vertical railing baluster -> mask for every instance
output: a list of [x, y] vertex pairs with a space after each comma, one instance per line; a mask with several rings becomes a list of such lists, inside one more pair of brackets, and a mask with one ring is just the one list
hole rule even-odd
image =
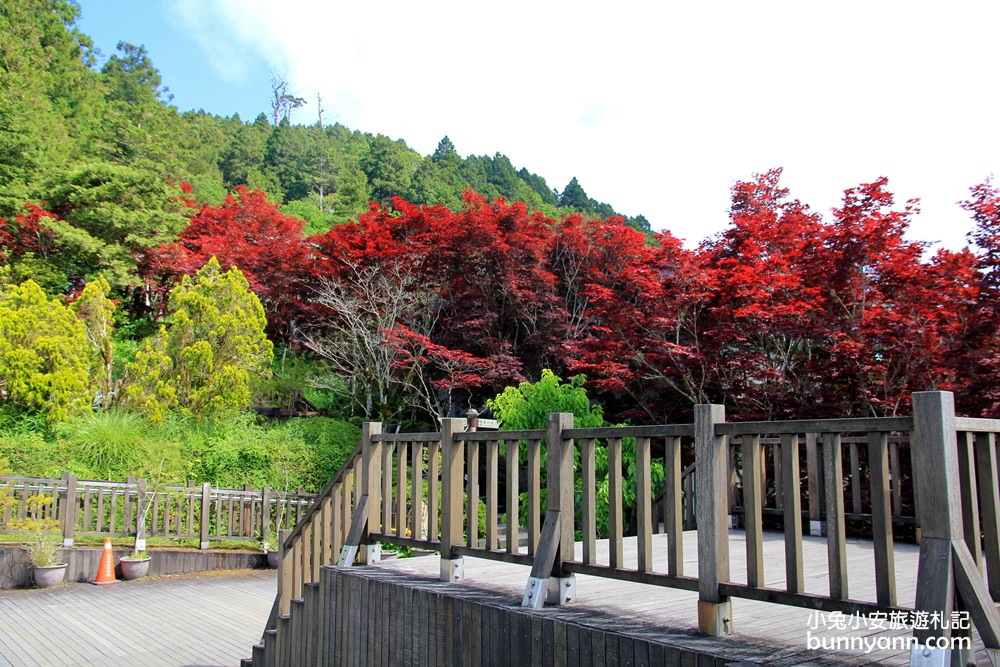
[[528, 515], [526, 525], [528, 541], [528, 555], [534, 555], [537, 549], [540, 526], [541, 504], [540, 481], [540, 457], [541, 441], [536, 439], [528, 442], [527, 464], [528, 492]]
[[428, 540], [435, 541], [439, 539], [440, 489], [440, 453], [441, 447], [439, 441], [431, 441], [428, 448]]
[[381, 481], [382, 487], [380, 513], [381, 511], [380, 532], [384, 534], [391, 534], [392, 528], [393, 486], [392, 487], [393, 475], [393, 458], [395, 451], [395, 447], [394, 443], [386, 442], [382, 442], [382, 451]]
[[415, 539], [420, 539], [423, 526], [423, 514], [424, 510], [423, 495], [423, 454], [424, 448], [422, 442], [413, 442], [411, 446], [411, 462], [410, 466], [411, 478], [411, 495], [410, 536]]
[[868, 437], [868, 453], [871, 482], [872, 525], [875, 561], [877, 603], [884, 606], [896, 606], [896, 590], [891, 509], [891, 500], [889, 481], [887, 433], [881, 432], [871, 432]]
[[478, 513], [479, 505], [479, 457], [480, 443], [476, 441], [465, 442], [466, 456], [466, 543], [469, 547], [478, 547], [479, 533]]
[[279, 603], [278, 610], [278, 616], [289, 616], [293, 584], [292, 574], [293, 564], [293, 554], [286, 544], [287, 537], [290, 531], [284, 530], [278, 530], [279, 558], [279, 569], [277, 582]]
[[320, 565], [331, 565], [334, 561], [338, 552], [334, 550], [333, 525], [333, 506], [332, 489], [330, 494], [326, 495], [320, 500], [321, 504], [320, 514], [318, 519], [320, 527], [321, 540], [320, 547], [321, 554]]
[[301, 599], [302, 595], [302, 590], [304, 569], [304, 542], [300, 533], [293, 541], [291, 565], [292, 573], [292, 584], [291, 593], [292, 599]]
[[299, 598], [304, 597], [302, 592], [304, 585], [312, 582], [312, 545], [313, 527], [310, 522], [301, 526], [297, 542], [300, 546], [299, 551], [299, 568], [300, 584], [297, 589]]
[[582, 521], [583, 563], [588, 564], [596, 563], [596, 512], [595, 439], [588, 438], [580, 441], [581, 455], [582, 497]]
[[683, 576], [683, 525], [682, 508], [683, 504], [681, 442], [680, 437], [670, 437], [665, 440], [665, 458], [664, 462], [665, 476], [664, 509], [663, 509], [665, 529], [668, 541], [667, 560], [668, 575]]
[[636, 506], [637, 566], [638, 570], [642, 572], [651, 572], [653, 566], [651, 505], [652, 501], [651, 478], [651, 447], [650, 438], [644, 437], [637, 437], [635, 458], [636, 464]]
[[764, 581], [763, 554], [762, 502], [760, 485], [762, 462], [762, 453], [759, 435], [743, 435], [742, 440], [742, 454], [744, 470], [744, 517], [747, 563], [747, 584], [756, 587], [762, 586]]
[[323, 559], [323, 523], [318, 520], [322, 517], [322, 513], [312, 514], [312, 518], [309, 524], [309, 529], [312, 535], [310, 560], [311, 564], [311, 571], [310, 582], [318, 582], [320, 574], [320, 567], [324, 564]]
[[506, 454], [506, 547], [508, 553], [519, 553], [520, 545], [519, 488], [519, 442], [515, 440], [505, 440]]
[[409, 454], [409, 443], [405, 442], [397, 442], [396, 481], [397, 496], [396, 501], [396, 509], [395, 534], [398, 536], [405, 536], [405, 532], [407, 508], [407, 469]]
[[848, 599], [848, 580], [846, 550], [846, 538], [843, 491], [842, 445], [840, 434], [824, 434], [824, 476], [826, 484], [826, 523], [830, 596], [835, 599]]
[[614, 568], [620, 568], [624, 566], [623, 557], [623, 544], [622, 459], [622, 438], [609, 438], [607, 458], [608, 464], [609, 525], [609, 567]]
[[781, 472], [783, 480], [784, 526], [785, 559], [786, 571], [786, 590], [793, 593], [804, 592], [801, 515], [800, 481], [799, 468], [799, 440], [797, 435], [782, 434], [781, 439]]
[[343, 483], [341, 482], [334, 485], [331, 490], [332, 506], [331, 527], [332, 535], [331, 542], [332, 560], [336, 562], [344, 545], [344, 536]]
[[818, 433], [805, 433], [806, 445], [807, 491], [808, 506], [809, 534], [817, 537], [822, 534], [822, 508], [821, 497], [822, 493], [821, 478], [822, 463], [819, 452]]
[[902, 513], [902, 480], [899, 445], [900, 444], [894, 441], [889, 444], [889, 459], [892, 502], [892, 512], [893, 516], [900, 516]]
[[486, 521], [485, 548], [489, 550], [496, 550], [498, 546], [498, 449], [499, 443], [495, 439], [486, 442], [486, 487], [485, 491], [486, 513]]
[[784, 509], [785, 497], [785, 484], [784, 477], [787, 473], [784, 469], [784, 449], [783, 442], [772, 446], [773, 454], [774, 471], [775, 509]]

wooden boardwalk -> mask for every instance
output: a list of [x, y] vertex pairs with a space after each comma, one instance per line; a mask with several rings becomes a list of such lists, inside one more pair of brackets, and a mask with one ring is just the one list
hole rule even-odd
[[238, 665], [241, 659], [250, 655], [251, 646], [258, 642], [275, 597], [277, 575], [271, 570], [248, 570], [240, 572], [208, 573], [168, 576], [102, 586], [87, 584], [68, 584], [50, 589], [0, 591], [0, 666], [189, 666]]
[[[846, 641], [853, 637], [867, 637], [870, 642], [880, 641], [901, 643], [912, 634], [910, 629], [879, 630], [868, 627], [839, 627], [839, 622], [851, 618], [782, 605], [733, 598], [734, 637], [714, 638], [697, 635], [697, 593], [589, 576], [577, 576], [577, 604], [565, 608], [578, 623], [615, 631], [617, 618], [626, 626], [640, 621], [644, 634], [657, 631], [665, 642], [690, 649], [700, 645], [718, 655], [720, 651], [745, 664], [802, 665], [867, 664], [908, 665], [908, 649], [878, 650], [867, 654], [864, 650], [811, 650], [807, 644], [808, 635], [819, 641]], [[529, 572], [528, 568], [491, 560], [466, 557], [464, 586], [490, 591], [514, 604], [519, 604]], [[874, 599], [874, 574], [872, 542], [853, 538], [847, 544], [850, 591], [852, 598]], [[807, 593], [828, 593], [826, 539], [805, 537], [803, 546]], [[899, 606], [913, 606], [919, 546], [899, 543], [895, 547], [896, 575]], [[765, 585], [776, 587], [784, 586], [783, 536], [779, 533], [764, 533]], [[418, 577], [438, 578], [438, 557], [386, 560], [380, 567], [404, 570]], [[745, 582], [746, 561], [743, 531], [730, 531], [730, 548], [733, 582]], [[696, 530], [685, 532], [685, 574], [697, 574]], [[654, 535], [654, 570], [666, 571], [666, 541], [663, 535]], [[625, 538], [626, 566], [635, 568], [635, 538]], [[607, 541], [599, 542], [598, 559], [607, 563]], [[980, 642], [976, 641], [978, 664], [989, 664]]]

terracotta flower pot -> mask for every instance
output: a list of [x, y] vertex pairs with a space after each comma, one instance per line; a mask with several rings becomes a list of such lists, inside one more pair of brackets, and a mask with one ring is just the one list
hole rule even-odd
[[64, 563], [50, 566], [34, 566], [33, 571], [35, 584], [40, 588], [45, 588], [55, 586], [63, 582], [68, 565]]
[[147, 557], [143, 559], [130, 559], [122, 558], [120, 561], [122, 575], [125, 580], [132, 580], [144, 577], [148, 571], [151, 558]]

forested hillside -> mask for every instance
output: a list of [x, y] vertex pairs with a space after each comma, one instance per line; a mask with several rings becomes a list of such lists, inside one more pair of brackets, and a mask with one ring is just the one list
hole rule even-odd
[[[24, 212], [24, 203], [36, 203], [57, 216], [62, 224], [49, 223], [60, 257], [50, 256], [45, 264], [47, 287], [55, 288], [75, 278], [104, 273], [115, 288], [138, 283], [132, 257], [141, 250], [173, 239], [186, 225], [180, 186], [188, 182], [194, 202], [217, 204], [239, 184], [262, 191], [285, 212], [307, 221], [306, 233], [318, 233], [355, 218], [372, 200], [386, 205], [396, 195], [416, 204], [439, 204], [458, 211], [463, 192], [471, 188], [491, 200], [502, 197], [555, 217], [574, 211], [601, 218], [616, 214], [611, 206], [589, 199], [575, 178], [559, 194], [542, 177], [515, 166], [504, 155], [462, 157], [446, 136], [432, 156], [421, 156], [402, 141], [320, 122], [307, 126], [290, 122], [295, 106], [286, 81], [274, 81], [274, 106], [253, 119], [214, 116], [201, 111], [181, 111], [170, 104], [170, 94], [145, 48], [123, 43], [106, 60], [93, 52], [90, 40], [73, 27], [77, 9], [70, 2], [13, 0], [0, 9], [0, 27], [4, 32], [0, 80], [5, 93], [0, 108], [0, 215], [10, 218]], [[640, 215], [630, 222], [648, 232], [648, 224]], [[25, 275], [27, 265], [14, 275]]]
[[[294, 108], [275, 81], [275, 108], [251, 121], [176, 110], [147, 52], [125, 44], [98, 69], [87, 38], [74, 30], [75, 7], [61, 0], [9, 0], [0, 14], [0, 260], [0, 454], [22, 473], [37, 460], [48, 472], [66, 466], [106, 477], [139, 461], [180, 461], [170, 475], [216, 482], [235, 471], [277, 485], [322, 483], [357, 434], [356, 422], [367, 419], [416, 427], [485, 403], [513, 384], [580, 375], [571, 388], [586, 391], [608, 418], [646, 423], [689, 418], [695, 402], [724, 403], [731, 419], [906, 414], [912, 392], [935, 388], [954, 390], [962, 413], [1000, 415], [1000, 394], [992, 380], [1000, 347], [1000, 193], [988, 180], [972, 187], [963, 206], [975, 222], [972, 251], [925, 253], [925, 245], [906, 236], [917, 202], [895, 202], [887, 178], [850, 188], [827, 220], [783, 188], [778, 168], [733, 185], [729, 229], [693, 248], [590, 199], [575, 178], [560, 192], [502, 155], [462, 158], [446, 136], [431, 156], [421, 156], [398, 141], [319, 122], [308, 127], [290, 122]], [[256, 406], [292, 406], [304, 395], [328, 417], [262, 426], [248, 410]]]

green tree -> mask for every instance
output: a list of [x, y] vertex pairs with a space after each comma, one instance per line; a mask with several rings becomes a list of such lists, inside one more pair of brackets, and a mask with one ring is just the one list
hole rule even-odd
[[112, 322], [116, 305], [108, 298], [110, 287], [104, 277], [99, 277], [86, 285], [79, 298], [73, 306], [77, 316], [84, 324], [87, 342], [90, 355], [91, 375], [100, 405], [105, 408], [109, 407], [113, 398], [114, 388], [112, 373], [114, 362], [114, 347], [111, 334], [114, 328]]
[[45, 218], [41, 222], [53, 232], [59, 256], [55, 261], [62, 264], [65, 275], [89, 277], [99, 273], [104, 275], [113, 289], [118, 290], [141, 284], [136, 269], [137, 262], [145, 251], [171, 241], [187, 226], [188, 221], [180, 187], [169, 184], [155, 173], [145, 169], [100, 162], [76, 165], [54, 175], [45, 187], [49, 210], [58, 215], [59, 219]]
[[407, 147], [404, 141], [394, 141], [382, 135], [378, 135], [372, 142], [369, 156], [363, 165], [370, 184], [372, 198], [382, 203], [388, 203], [392, 196], [403, 196], [408, 192], [412, 175], [421, 157]]
[[517, 387], [508, 387], [494, 399], [487, 401], [488, 407], [501, 422], [504, 430], [526, 430], [547, 428], [547, 414], [558, 412], [574, 414], [574, 426], [580, 428], [604, 426], [603, 411], [599, 405], [592, 405], [583, 386], [585, 379], [582, 375], [572, 378], [565, 384], [550, 369], [543, 369], [539, 381], [535, 383], [523, 382]]
[[235, 267], [224, 273], [214, 256], [193, 278], [186, 276], [170, 296], [172, 323], [147, 340], [127, 369], [130, 380], [126, 393], [127, 402], [159, 420], [167, 410], [179, 409], [185, 414], [203, 417], [215, 417], [248, 407], [263, 381], [269, 377], [274, 348], [265, 335], [266, 320], [263, 307], [241, 272]]
[[543, 203], [553, 206], [558, 204], [556, 193], [547, 185], [545, 179], [533, 173], [522, 167], [518, 172], [518, 177], [534, 191], [539, 197]]
[[144, 46], [136, 46], [129, 43], [120, 41], [117, 46], [120, 55], [113, 55], [101, 70], [108, 86], [107, 100], [112, 101], [120, 101], [129, 104], [139, 104], [152, 100], [169, 101], [172, 97], [167, 88], [162, 86], [162, 80], [159, 72], [150, 59]]
[[[498, 397], [486, 402], [494, 414], [501, 422], [503, 430], [532, 430], [547, 428], [547, 414], [558, 412], [574, 414], [574, 427], [585, 428], [605, 426], [602, 408], [589, 400], [584, 386], [585, 376], [578, 375], [565, 384], [551, 370], [543, 369], [540, 380], [535, 383], [524, 382], [517, 387], [507, 387]], [[597, 505], [595, 509], [599, 534], [608, 534], [609, 493], [607, 451], [604, 447], [595, 449], [595, 465]], [[622, 495], [623, 507], [630, 518], [634, 512], [636, 480], [635, 440], [627, 437], [623, 440], [622, 457], [622, 473], [625, 480]], [[662, 488], [664, 476], [662, 461], [652, 460], [651, 465], [651, 479], [655, 492]], [[542, 470], [545, 470], [546, 453], [543, 445], [541, 460]], [[522, 521], [528, 508], [522, 504]], [[576, 486], [579, 491], [581, 480], [577, 478]]]
[[48, 170], [73, 158], [79, 147], [79, 137], [97, 124], [103, 102], [99, 75], [87, 67], [92, 62], [91, 41], [73, 27], [79, 13], [79, 6], [67, 0], [5, 0], [0, 6], [0, 87], [3, 93], [0, 97], [0, 215], [10, 216], [20, 212], [22, 206]]
[[[245, 185], [269, 192], [271, 191], [250, 182], [251, 173], [260, 173], [263, 166], [267, 140], [272, 130], [264, 114], [260, 114], [253, 123], [238, 123], [229, 136], [228, 146], [221, 151], [219, 164], [223, 177], [223, 185], [228, 190], [232, 190], [238, 185]], [[239, 116], [234, 116], [234, 121], [239, 121]]]
[[55, 299], [49, 299], [35, 282], [29, 280], [18, 286], [14, 286], [0, 296], [0, 401], [16, 410], [44, 414], [50, 423], [56, 423], [72, 414], [89, 411], [87, 340], [84, 325], [70, 309]]
[[487, 162], [487, 174], [490, 181], [497, 189], [501, 195], [509, 201], [515, 201], [518, 196], [520, 182], [516, 171], [508, 158], [504, 155], [497, 152], [493, 158]]
[[592, 202], [574, 175], [559, 197], [559, 202], [560, 206], [567, 207], [580, 211], [590, 211]]

